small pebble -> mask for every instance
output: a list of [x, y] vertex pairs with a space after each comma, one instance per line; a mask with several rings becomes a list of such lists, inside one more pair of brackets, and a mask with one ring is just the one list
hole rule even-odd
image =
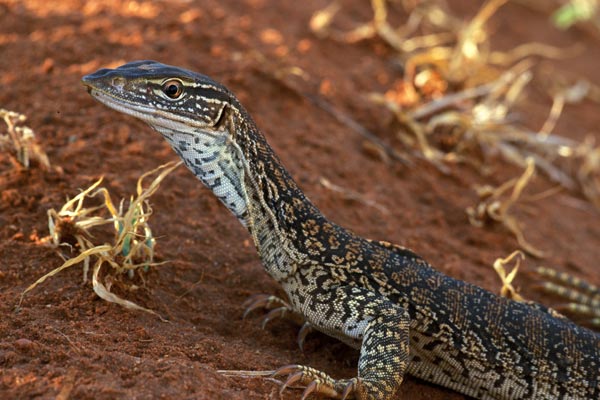
[[34, 345], [34, 342], [28, 339], [24, 338], [21, 338], [15, 341], [15, 347], [21, 350], [27, 350], [31, 349]]

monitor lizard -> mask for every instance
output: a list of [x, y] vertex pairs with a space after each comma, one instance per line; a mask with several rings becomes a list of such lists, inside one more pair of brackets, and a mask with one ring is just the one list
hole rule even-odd
[[152, 61], [134, 61], [113, 69], [101, 69], [83, 78], [83, 83], [95, 99], [116, 110], [143, 120], [163, 136], [188, 167], [223, 203], [249, 231], [266, 270], [282, 287], [288, 298], [262, 297], [252, 302], [249, 309], [277, 304], [277, 313], [299, 317], [306, 322], [303, 328], [316, 329], [360, 350], [357, 377], [335, 380], [325, 373], [307, 366], [290, 365], [280, 368], [275, 374], [289, 377], [284, 385], [299, 384], [306, 386], [302, 399], [314, 394], [339, 399], [347, 398], [388, 400], [394, 398], [406, 373], [479, 399], [600, 399], [600, 338], [593, 332], [579, 326], [539, 305], [518, 302], [498, 296], [469, 283], [446, 276], [409, 249], [386, 242], [365, 239], [328, 220], [307, 198], [284, 167], [245, 109], [227, 88], [202, 74]]

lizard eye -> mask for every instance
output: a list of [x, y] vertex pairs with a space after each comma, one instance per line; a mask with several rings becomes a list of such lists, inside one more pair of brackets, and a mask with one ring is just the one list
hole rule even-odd
[[183, 91], [183, 86], [181, 82], [177, 80], [172, 79], [164, 83], [162, 87], [163, 92], [170, 98], [172, 99], [176, 99], [180, 97]]

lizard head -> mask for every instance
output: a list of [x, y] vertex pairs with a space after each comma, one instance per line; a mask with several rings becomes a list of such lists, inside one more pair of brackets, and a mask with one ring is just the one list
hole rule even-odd
[[155, 61], [143, 60], [128, 63], [114, 69], [102, 69], [83, 77], [82, 82], [94, 98], [109, 107], [142, 120], [166, 136], [177, 133], [187, 135], [203, 134], [211, 136], [224, 136], [228, 131], [222, 126], [226, 115], [234, 97], [227, 88], [204, 75], [180, 68], [159, 63]]
[[[234, 122], [233, 118], [245, 112], [235, 97], [227, 88], [204, 75], [153, 61], [134, 61], [113, 69], [101, 69], [89, 75], [84, 76], [82, 80], [92, 97], [109, 107], [142, 120], [162, 134], [186, 165], [236, 216], [243, 224], [247, 226], [247, 199], [244, 193], [244, 168], [248, 163], [239, 142], [242, 135], [258, 135], [252, 122], [244, 124], [247, 129], [239, 129], [240, 124]], [[246, 115], [245, 121], [250, 121], [250, 117]]]

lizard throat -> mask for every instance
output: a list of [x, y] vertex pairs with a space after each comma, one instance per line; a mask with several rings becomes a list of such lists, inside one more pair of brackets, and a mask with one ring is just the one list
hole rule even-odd
[[221, 202], [233, 213], [243, 226], [248, 227], [248, 207], [242, 181], [244, 174], [243, 163], [234, 147], [228, 141], [226, 132], [217, 135], [213, 132], [196, 131], [193, 133], [181, 132], [158, 126], [153, 126], [154, 129], [161, 133], [184, 162], [187, 167], [206, 187], [210, 189]]

